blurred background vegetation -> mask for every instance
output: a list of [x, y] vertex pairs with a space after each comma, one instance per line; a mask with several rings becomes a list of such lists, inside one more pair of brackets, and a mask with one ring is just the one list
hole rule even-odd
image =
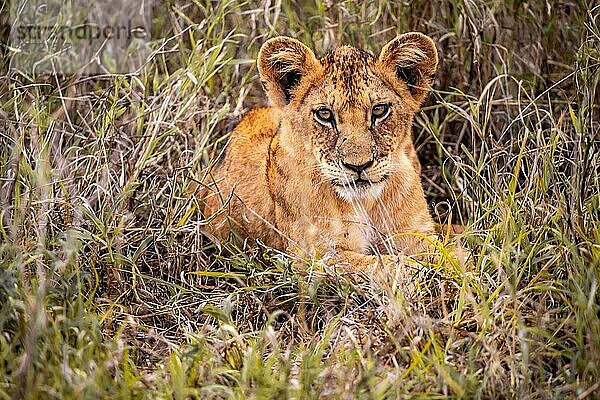
[[[595, 398], [600, 392], [600, 295], [599, 154], [600, 6], [586, 1], [293, 1], [193, 0], [156, 3], [153, 7], [152, 55], [145, 67], [133, 74], [35, 76], [10, 69], [10, 3], [0, 4], [0, 206], [0, 398], [400, 398], [404, 397], [529, 398]], [[423, 184], [437, 222], [458, 222], [468, 227], [464, 240], [475, 256], [473, 273], [465, 274], [450, 262], [432, 267], [420, 283], [420, 292], [409, 298], [397, 287], [386, 291], [327, 272], [316, 262], [300, 268], [287, 256], [265, 248], [212, 242], [201, 235], [205, 223], [188, 191], [224, 147], [228, 134], [248, 108], [266, 105], [253, 62], [263, 41], [281, 34], [300, 39], [320, 55], [340, 44], [351, 44], [377, 54], [386, 42], [407, 30], [430, 34], [439, 49], [440, 65], [432, 95], [415, 120], [414, 134], [423, 168]]]

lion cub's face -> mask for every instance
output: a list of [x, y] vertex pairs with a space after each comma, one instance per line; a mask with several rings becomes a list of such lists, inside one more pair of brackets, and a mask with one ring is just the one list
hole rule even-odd
[[301, 146], [310, 167], [316, 167], [324, 179], [331, 184], [339, 195], [345, 198], [372, 196], [377, 197], [383, 188], [387, 177], [401, 166], [407, 166], [405, 142], [410, 139], [411, 120], [426, 95], [437, 64], [437, 55], [432, 40], [418, 32], [398, 36], [384, 47], [379, 57], [349, 46], [340, 47], [317, 60], [311, 50], [294, 39], [282, 37], [272, 39], [264, 44], [259, 55], [258, 64], [263, 85], [271, 102], [276, 106], [285, 107], [284, 115], [291, 125], [295, 138]]

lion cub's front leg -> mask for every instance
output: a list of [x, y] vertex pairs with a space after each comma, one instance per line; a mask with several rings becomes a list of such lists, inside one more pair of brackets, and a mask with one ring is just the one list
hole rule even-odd
[[327, 265], [333, 268], [335, 272], [347, 277], [352, 281], [356, 282], [366, 279], [379, 286], [388, 285], [394, 282], [408, 289], [413, 281], [420, 266], [417, 262], [402, 254], [392, 255], [388, 254], [376, 255], [371, 255], [363, 254], [346, 250], [338, 252], [335, 256], [331, 257], [326, 260]]

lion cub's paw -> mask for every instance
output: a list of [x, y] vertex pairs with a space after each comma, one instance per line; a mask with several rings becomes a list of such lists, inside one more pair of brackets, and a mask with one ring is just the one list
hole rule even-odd
[[329, 259], [328, 266], [332, 268], [334, 272], [345, 277], [355, 284], [371, 284], [380, 289], [394, 287], [411, 292], [415, 286], [415, 279], [422, 266], [416, 261], [402, 254], [392, 255], [367, 255], [349, 252], [344, 254], [339, 254], [337, 258]]

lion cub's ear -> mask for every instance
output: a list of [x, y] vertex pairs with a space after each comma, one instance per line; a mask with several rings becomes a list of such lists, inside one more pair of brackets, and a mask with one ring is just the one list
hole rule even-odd
[[423, 102], [431, 84], [432, 84], [438, 61], [437, 51], [433, 41], [427, 36], [421, 33], [413, 32], [398, 36], [383, 47], [378, 62], [386, 77], [397, 91], [404, 86], [400, 84], [400, 81], [404, 82], [413, 97], [419, 105]]
[[257, 61], [261, 82], [266, 93], [272, 105], [277, 106], [283, 106], [289, 103], [297, 86], [302, 78], [312, 69], [318, 64], [314, 54], [309, 48], [297, 40], [287, 37], [280, 36], [269, 40], [263, 44], [260, 50]]

